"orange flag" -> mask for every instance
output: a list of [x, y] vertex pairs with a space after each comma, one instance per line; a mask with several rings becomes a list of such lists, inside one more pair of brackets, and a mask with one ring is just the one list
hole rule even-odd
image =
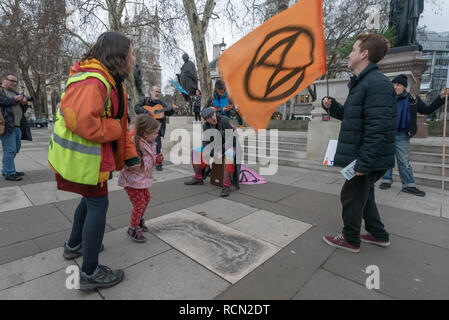
[[326, 60], [322, 0], [301, 0], [296, 4], [272, 18], [225, 51], [219, 59], [219, 67], [222, 78], [226, 82], [228, 91], [245, 120], [253, 129], [265, 129], [269, 122], [274, 111], [283, 103], [287, 101], [303, 90], [319, 77], [326, 73]]

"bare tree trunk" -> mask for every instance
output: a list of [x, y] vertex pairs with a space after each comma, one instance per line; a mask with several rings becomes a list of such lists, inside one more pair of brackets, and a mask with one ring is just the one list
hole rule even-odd
[[212, 94], [212, 83], [211, 79], [210, 68], [205, 39], [205, 35], [207, 30], [210, 19], [212, 15], [215, 4], [214, 0], [207, 0], [204, 11], [202, 21], [199, 17], [195, 1], [191, 0], [183, 0], [184, 7], [189, 23], [191, 35], [194, 46], [198, 72], [201, 85], [202, 96], [204, 97], [204, 101], [208, 101]]

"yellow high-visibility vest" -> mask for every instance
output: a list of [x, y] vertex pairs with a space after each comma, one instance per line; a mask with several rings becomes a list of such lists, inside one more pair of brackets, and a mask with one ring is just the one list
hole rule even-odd
[[[54, 131], [50, 139], [48, 158], [49, 163], [65, 180], [77, 183], [89, 185], [97, 185], [99, 179], [101, 159], [101, 144], [84, 139], [66, 128], [64, 116], [59, 107], [55, 119]], [[107, 90], [107, 98], [105, 104], [105, 110], [102, 115], [102, 118], [106, 118], [111, 108], [112, 104], [110, 97], [111, 84], [106, 79], [103, 75], [95, 72], [83, 72], [70, 77], [65, 87], [66, 89], [73, 83], [86, 80], [88, 78], [96, 78], [104, 84]], [[65, 94], [63, 93], [61, 99], [62, 100]]]

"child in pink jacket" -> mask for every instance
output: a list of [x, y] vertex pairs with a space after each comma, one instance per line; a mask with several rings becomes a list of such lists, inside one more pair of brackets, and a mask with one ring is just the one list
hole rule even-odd
[[134, 140], [137, 152], [140, 158], [140, 164], [132, 167], [126, 167], [120, 171], [118, 181], [118, 185], [123, 187], [127, 193], [133, 206], [131, 217], [131, 225], [128, 229], [127, 233], [130, 238], [137, 242], [145, 242], [146, 240], [142, 233], [148, 231], [143, 218], [146, 209], [150, 201], [151, 196], [149, 190], [152, 185], [153, 181], [152, 173], [154, 166], [158, 165], [163, 162], [162, 155], [156, 156], [156, 140], [161, 123], [145, 113], [136, 117]]

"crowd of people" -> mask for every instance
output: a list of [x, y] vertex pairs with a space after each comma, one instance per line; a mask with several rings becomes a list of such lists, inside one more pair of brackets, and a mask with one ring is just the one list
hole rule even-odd
[[[64, 258], [68, 260], [83, 256], [80, 278], [80, 290], [112, 287], [121, 282], [124, 276], [123, 270], [114, 270], [99, 263], [99, 254], [104, 248], [103, 242], [108, 208], [108, 184], [114, 171], [119, 171], [118, 185], [124, 188], [133, 206], [127, 235], [137, 243], [146, 242], [143, 233], [149, 231], [143, 217], [151, 199], [152, 169], [163, 171], [162, 140], [165, 134], [166, 118], [174, 114], [178, 107], [166, 105], [160, 98], [161, 92], [159, 86], [152, 86], [148, 97], [143, 98], [133, 107], [137, 115], [130, 132], [128, 112], [128, 97], [123, 83], [134, 70], [135, 59], [131, 41], [119, 32], [105, 32], [82, 58], [71, 67], [64, 94], [57, 112], [55, 124], [49, 147], [48, 162], [54, 172], [58, 189], [82, 195], [75, 212], [71, 234], [64, 246]], [[334, 165], [345, 167], [355, 160], [355, 177], [345, 182], [341, 192], [343, 227], [342, 233], [335, 236], [324, 236], [323, 240], [329, 245], [353, 252], [359, 252], [361, 241], [387, 247], [390, 243], [389, 234], [382, 222], [374, 195], [374, 184], [383, 177], [381, 189], [388, 189], [392, 182], [392, 170], [396, 156], [404, 191], [417, 195], [425, 195], [415, 186], [409, 158], [411, 137], [416, 133], [416, 113], [429, 114], [441, 106], [449, 89], [443, 90], [439, 98], [427, 107], [420, 98], [407, 92], [407, 76], [400, 76], [391, 81], [379, 71], [378, 63], [389, 51], [389, 41], [377, 34], [359, 35], [349, 58], [349, 68], [354, 74], [349, 83], [349, 96], [343, 106], [330, 96], [322, 99], [322, 106], [334, 117], [342, 121], [341, 130]], [[214, 140], [204, 140], [200, 148], [192, 150], [193, 177], [185, 185], [202, 185], [217, 158], [223, 162], [224, 173], [221, 196], [228, 197], [234, 185], [238, 186], [238, 162], [236, 158], [237, 138], [227, 142], [226, 131], [236, 129], [229, 116], [238, 108], [228, 96], [224, 82], [218, 80], [211, 98], [201, 109], [201, 91], [197, 90], [192, 99], [196, 122], [203, 119], [203, 132], [216, 129], [222, 136], [222, 152], [214, 155], [207, 146]], [[2, 90], [0, 96], [1, 111], [5, 121], [5, 130], [1, 137], [3, 152], [2, 172], [6, 180], [17, 181], [25, 174], [15, 170], [14, 159], [19, 151], [27, 99], [16, 92], [17, 76], [7, 73], [2, 76]], [[361, 234], [362, 219], [367, 233]], [[243, 120], [238, 116], [240, 125]]]

